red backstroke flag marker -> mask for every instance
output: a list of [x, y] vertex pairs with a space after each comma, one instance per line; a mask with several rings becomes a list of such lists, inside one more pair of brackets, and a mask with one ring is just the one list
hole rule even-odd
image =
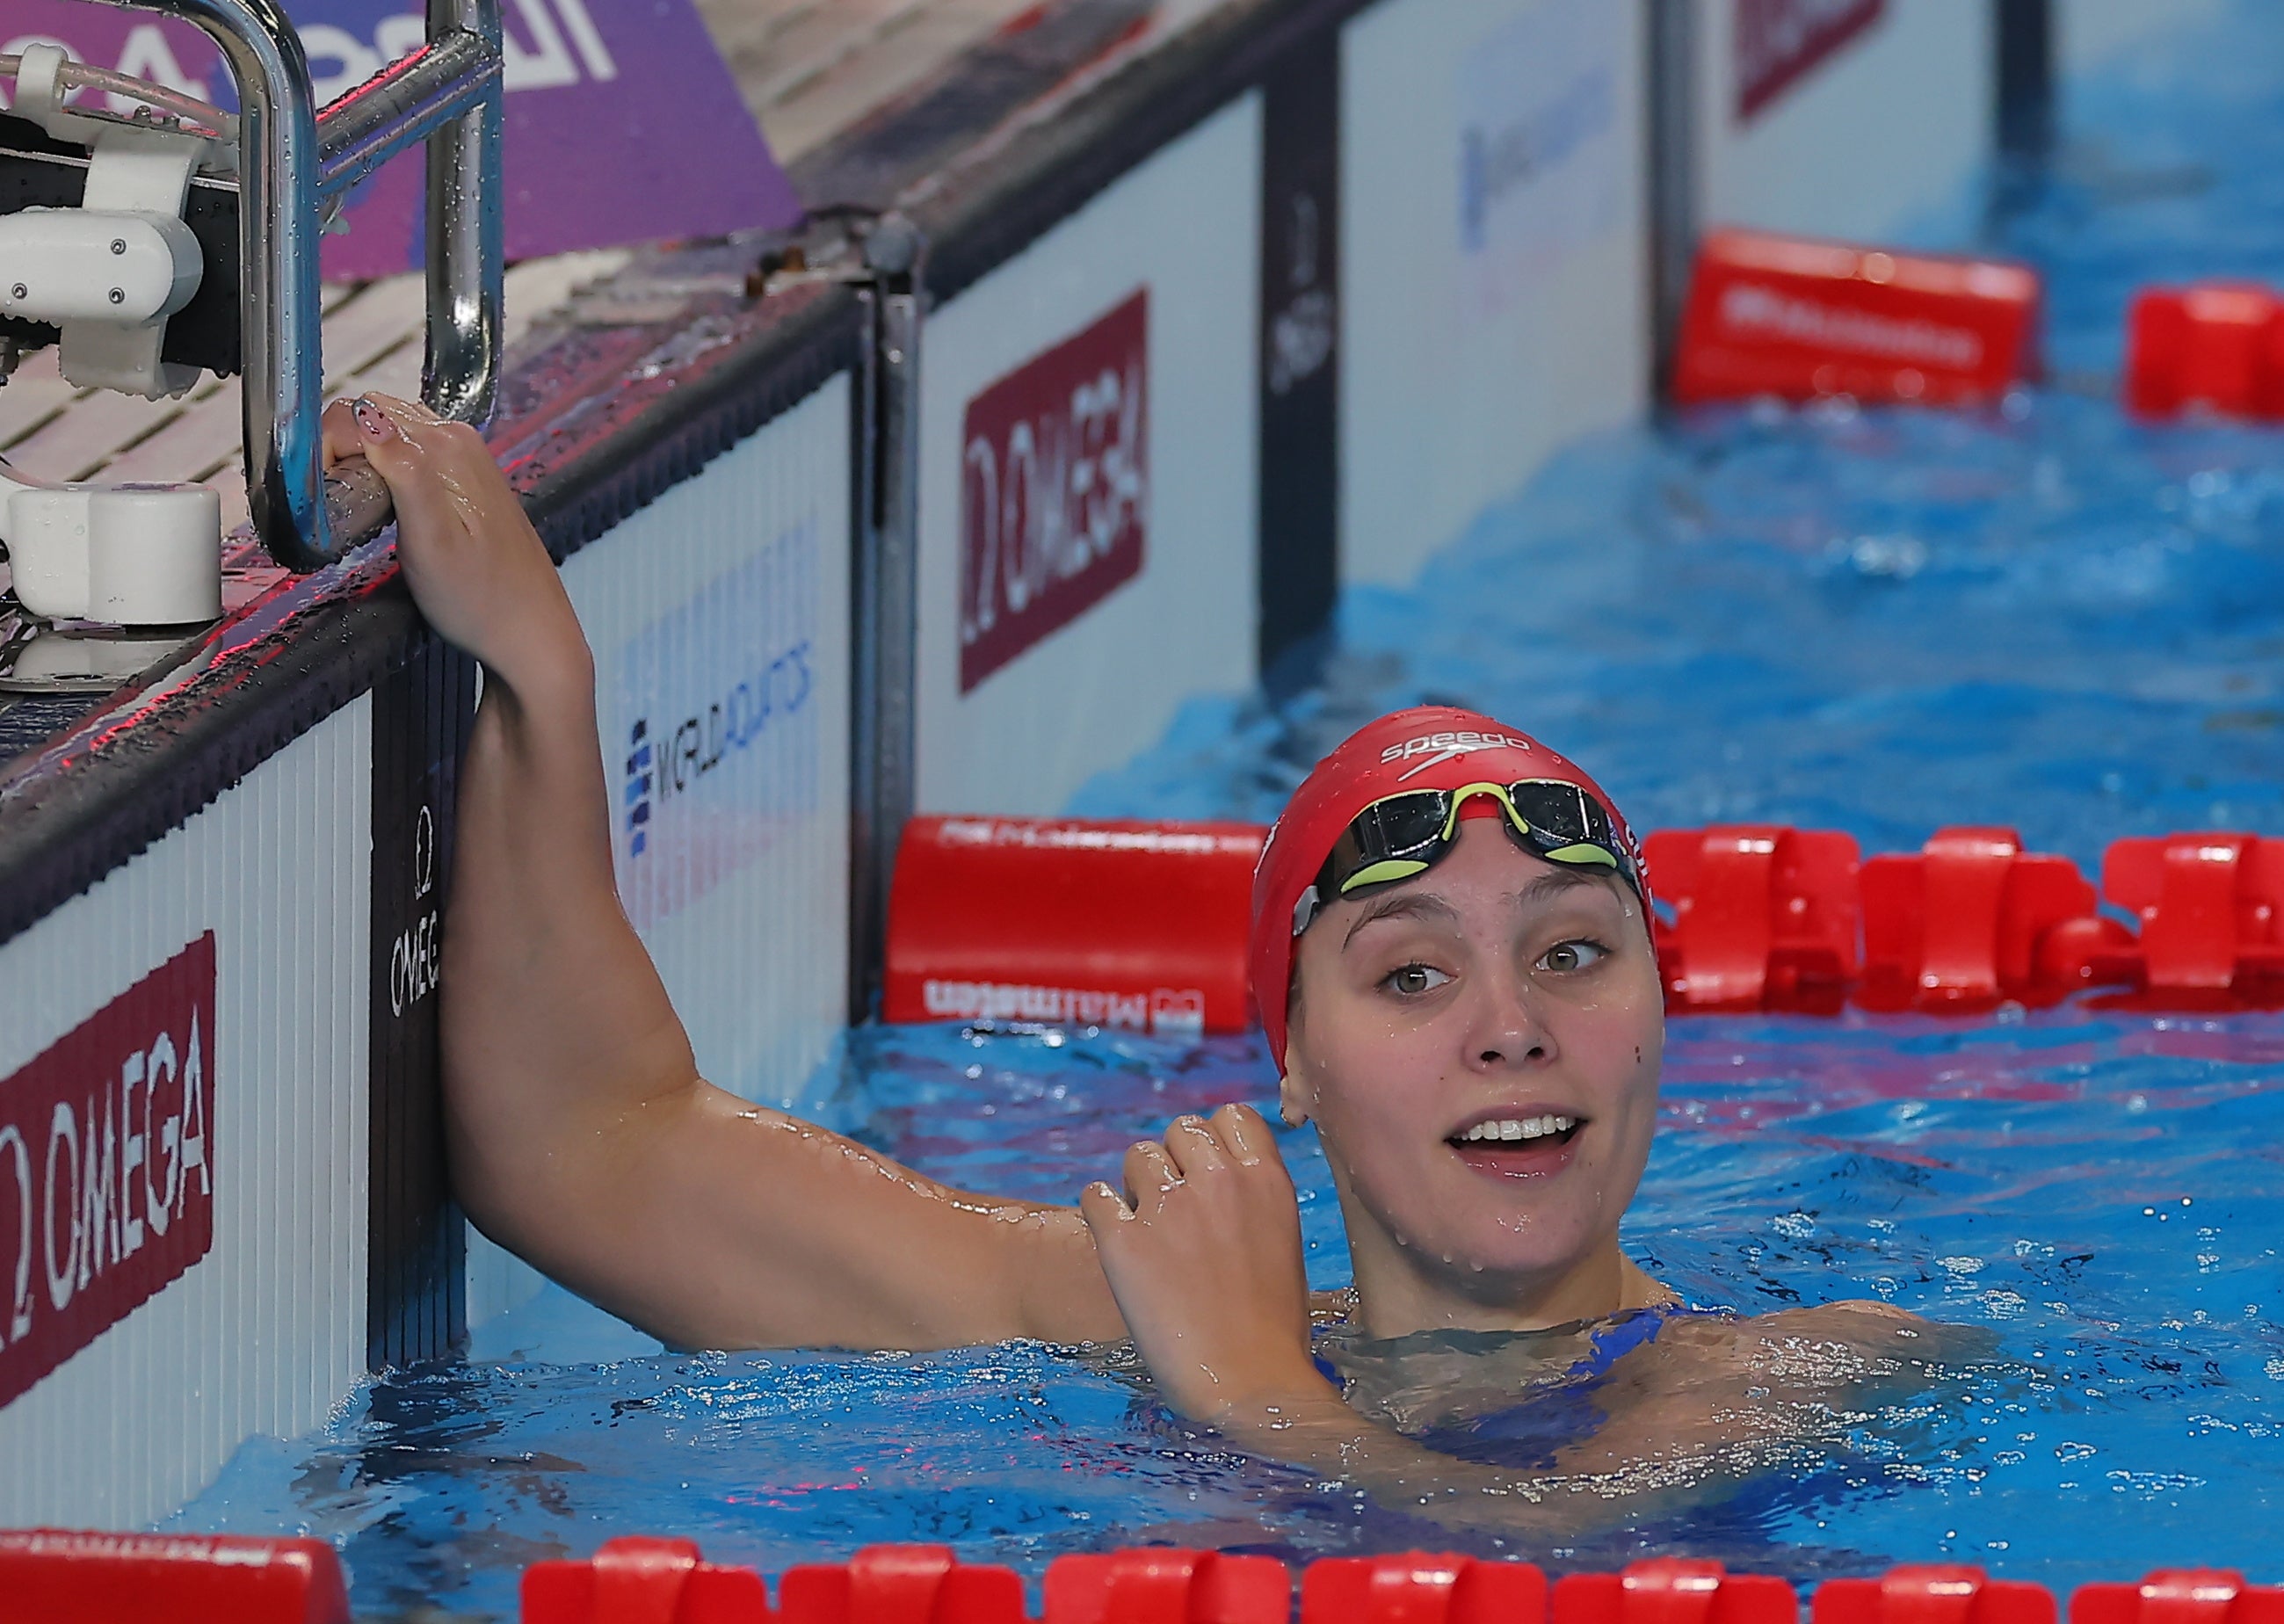
[[17, 1397], [207, 1255], [213, 1234], [215, 1079], [215, 941], [207, 932], [0, 1083], [0, 1405]]

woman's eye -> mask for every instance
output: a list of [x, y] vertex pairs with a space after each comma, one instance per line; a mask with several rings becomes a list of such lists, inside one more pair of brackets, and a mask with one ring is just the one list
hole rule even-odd
[[1402, 996], [1419, 996], [1450, 981], [1451, 978], [1443, 972], [1423, 964], [1413, 964], [1399, 967], [1384, 979], [1383, 985]]
[[1598, 943], [1583, 940], [1561, 942], [1549, 949], [1538, 962], [1538, 968], [1560, 973], [1572, 972], [1588, 968], [1607, 956], [1607, 949]]

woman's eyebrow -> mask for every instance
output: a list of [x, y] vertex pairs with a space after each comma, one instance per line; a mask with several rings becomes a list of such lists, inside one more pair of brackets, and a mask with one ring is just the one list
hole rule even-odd
[[1443, 924], [1457, 923], [1458, 910], [1431, 893], [1397, 893], [1385, 895], [1368, 905], [1351, 925], [1343, 939], [1343, 951], [1363, 927], [1383, 919], [1405, 917]]
[[1526, 908], [1535, 907], [1551, 901], [1556, 896], [1577, 887], [1596, 886], [1601, 877], [1597, 873], [1576, 868], [1555, 868], [1537, 875], [1515, 893], [1515, 900]]

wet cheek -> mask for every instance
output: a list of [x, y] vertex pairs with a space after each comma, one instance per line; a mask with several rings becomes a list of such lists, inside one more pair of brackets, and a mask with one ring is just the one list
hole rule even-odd
[[1562, 1049], [1575, 1076], [1607, 1105], [1637, 1089], [1644, 1077], [1654, 1078], [1657, 1050], [1654, 1042], [1632, 1021], [1587, 1022], [1581, 1022], [1562, 1036]]

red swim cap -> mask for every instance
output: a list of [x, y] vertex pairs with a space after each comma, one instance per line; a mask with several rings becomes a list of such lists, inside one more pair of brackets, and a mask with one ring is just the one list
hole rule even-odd
[[[1540, 743], [1481, 714], [1448, 707], [1419, 707], [1387, 714], [1359, 730], [1319, 762], [1295, 792], [1271, 832], [1255, 871], [1248, 956], [1249, 980], [1273, 1058], [1282, 1069], [1287, 1033], [1287, 1011], [1295, 948], [1293, 917], [1304, 892], [1313, 884], [1340, 835], [1367, 805], [1411, 788], [1456, 790], [1473, 783], [1553, 779], [1576, 785], [1608, 809], [1621, 840], [1641, 874], [1639, 842], [1607, 796], [1584, 770]], [[1647, 907], [1647, 875], [1643, 875], [1643, 902]]]

